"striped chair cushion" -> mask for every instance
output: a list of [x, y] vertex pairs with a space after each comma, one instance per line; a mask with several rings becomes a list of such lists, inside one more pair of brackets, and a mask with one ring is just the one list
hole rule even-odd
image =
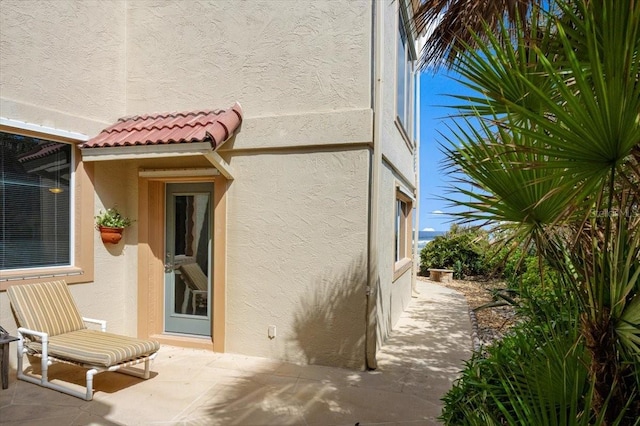
[[15, 313], [19, 326], [38, 331], [45, 332], [52, 336], [79, 330], [86, 328], [75, 303], [64, 281], [54, 281], [24, 285], [15, 285], [8, 288], [7, 294]]
[[[135, 338], [94, 330], [84, 329], [51, 337], [49, 341], [48, 350], [49, 355], [58, 358], [80, 363], [108, 367], [143, 356], [149, 355], [159, 350], [159, 344], [155, 341]], [[30, 342], [27, 347], [37, 352], [41, 352], [41, 344], [36, 342]]]

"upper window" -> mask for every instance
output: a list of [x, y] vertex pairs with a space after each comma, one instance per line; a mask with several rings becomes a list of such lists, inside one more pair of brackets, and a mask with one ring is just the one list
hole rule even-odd
[[72, 166], [73, 162], [71, 145], [15, 134], [0, 132], [0, 228], [2, 236], [0, 240], [0, 270], [8, 270], [68, 266], [72, 264], [71, 234]]
[[396, 197], [395, 232], [395, 263], [410, 257], [410, 249], [411, 235], [410, 231], [411, 221], [411, 201], [400, 194]]
[[412, 136], [411, 131], [413, 123], [414, 63], [413, 51], [410, 47], [405, 24], [402, 14], [400, 12], [398, 27], [397, 64], [397, 93], [396, 100], [397, 116], [400, 123], [408, 136]]

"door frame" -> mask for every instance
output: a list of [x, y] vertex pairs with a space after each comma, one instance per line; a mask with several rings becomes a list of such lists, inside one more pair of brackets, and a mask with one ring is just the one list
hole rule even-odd
[[[165, 287], [164, 332], [197, 337], [212, 335], [213, 308], [211, 266], [213, 259], [213, 185], [209, 182], [165, 183]], [[178, 253], [184, 255], [189, 251], [195, 248], [197, 252], [189, 253], [191, 259], [205, 279], [206, 294], [204, 298], [206, 305], [205, 312], [196, 313], [196, 293], [191, 291], [202, 290], [201, 283], [197, 287], [190, 290], [184, 275], [186, 270], [181, 272], [180, 262], [177, 257]], [[184, 225], [182, 239], [182, 248], [185, 252], [176, 253], [178, 236], [177, 227], [179, 209], [177, 205], [178, 196], [192, 196], [192, 212], [187, 211], [186, 203], [184, 206], [182, 222]], [[203, 199], [206, 199], [206, 206], [201, 219], [188, 215], [195, 214]], [[186, 229], [187, 221], [192, 223], [193, 229]], [[202, 235], [206, 236], [206, 242], [201, 247]], [[204, 227], [196, 234], [192, 234], [200, 226]], [[201, 263], [206, 256], [206, 262], [200, 270]], [[183, 299], [179, 305], [175, 305], [179, 299]], [[188, 231], [191, 239], [186, 236]], [[170, 270], [166, 269], [169, 264]], [[182, 275], [182, 279], [177, 278]]]
[[[228, 180], [222, 176], [212, 176], [174, 177], [138, 177], [138, 336], [158, 340], [161, 344], [206, 349], [221, 352], [225, 352], [226, 260], [226, 195]], [[165, 183], [192, 183], [210, 182], [213, 186], [213, 211], [212, 248], [213, 252], [209, 273], [212, 280], [212, 308], [213, 312], [211, 337], [195, 337], [164, 334], [164, 279]]]

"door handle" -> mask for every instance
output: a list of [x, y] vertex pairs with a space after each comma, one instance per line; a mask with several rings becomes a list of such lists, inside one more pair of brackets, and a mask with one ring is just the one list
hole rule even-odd
[[164, 265], [165, 273], [173, 272], [175, 268], [175, 267], [171, 253], [167, 252]]

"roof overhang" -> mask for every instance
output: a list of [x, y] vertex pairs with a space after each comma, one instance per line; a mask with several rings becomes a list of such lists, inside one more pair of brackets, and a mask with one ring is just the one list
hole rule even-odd
[[144, 159], [189, 156], [204, 155], [212, 151], [210, 143], [206, 142], [198, 142], [196, 143], [157, 145], [119, 146], [114, 147], [94, 148], [81, 148], [83, 156], [83, 161], [90, 162], [99, 161], [122, 160]]
[[84, 162], [89, 162], [123, 160], [158, 159], [161, 158], [173, 158], [193, 156], [203, 156], [228, 179], [233, 180], [233, 172], [231, 166], [217, 153], [213, 151], [209, 142], [191, 142], [193, 143], [158, 145], [148, 145], [107, 147], [98, 149], [92, 148], [85, 148], [81, 149]]
[[147, 115], [122, 118], [92, 138], [80, 145], [84, 162], [123, 160], [140, 160], [202, 156], [228, 179], [233, 179], [232, 168], [215, 150], [232, 137], [242, 122], [242, 109], [237, 102], [230, 109]]

